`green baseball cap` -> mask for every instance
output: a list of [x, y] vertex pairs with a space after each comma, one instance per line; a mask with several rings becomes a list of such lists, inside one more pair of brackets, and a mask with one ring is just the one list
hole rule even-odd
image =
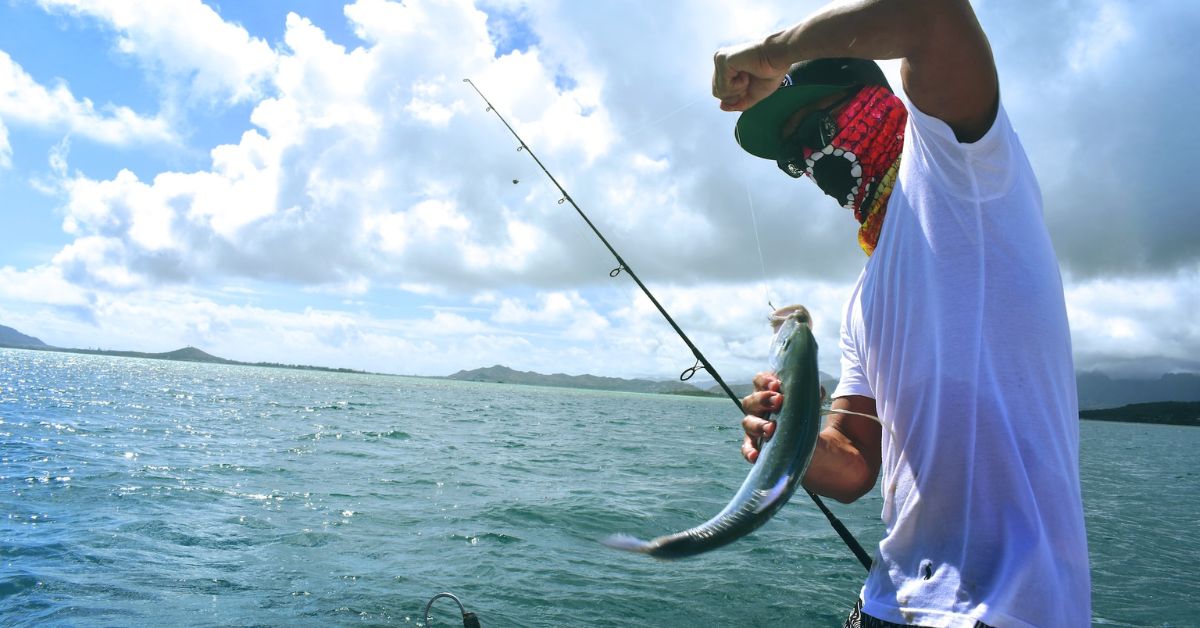
[[792, 65], [776, 91], [741, 114], [735, 127], [735, 139], [744, 150], [763, 159], [776, 160], [781, 152], [782, 142], [780, 131], [787, 119], [798, 109], [828, 95], [855, 85], [880, 85], [891, 89], [881, 69], [874, 61], [854, 58], [824, 58], [804, 61]]

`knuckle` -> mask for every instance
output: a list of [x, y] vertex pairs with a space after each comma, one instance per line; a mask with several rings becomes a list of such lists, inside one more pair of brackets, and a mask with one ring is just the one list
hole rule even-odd
[[768, 371], [764, 371], [756, 374], [752, 381], [756, 391], [762, 391], [769, 390], [772, 384], [778, 380], [774, 372]]

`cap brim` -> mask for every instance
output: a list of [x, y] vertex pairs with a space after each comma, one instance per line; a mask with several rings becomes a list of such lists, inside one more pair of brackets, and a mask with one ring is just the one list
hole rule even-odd
[[753, 155], [770, 160], [776, 160], [782, 150], [781, 130], [785, 122], [796, 110], [825, 96], [845, 89], [846, 85], [793, 85], [778, 89], [769, 96], [741, 114], [735, 126], [735, 139], [742, 148]]

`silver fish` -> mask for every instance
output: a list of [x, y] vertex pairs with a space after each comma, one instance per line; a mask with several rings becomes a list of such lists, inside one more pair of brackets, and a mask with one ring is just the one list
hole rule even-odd
[[756, 462], [731, 501], [713, 518], [695, 527], [647, 541], [621, 534], [610, 536], [602, 542], [613, 548], [648, 554], [657, 558], [674, 559], [696, 555], [728, 544], [750, 533], [768, 521], [790, 498], [799, 484], [811, 460], [821, 425], [821, 391], [817, 363], [817, 345], [805, 317], [789, 317], [776, 334], [773, 346], [777, 348], [777, 372], [786, 401], [775, 419], [776, 428], [772, 437], [761, 449]]

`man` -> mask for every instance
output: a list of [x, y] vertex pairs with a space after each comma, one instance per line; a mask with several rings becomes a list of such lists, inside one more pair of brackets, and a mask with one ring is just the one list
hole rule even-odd
[[[773, 160], [791, 177], [810, 177], [860, 222], [859, 243], [869, 257], [845, 310], [841, 333], [842, 373], [830, 415], [803, 483], [810, 490], [849, 503], [872, 489], [882, 471], [883, 520], [886, 532], [847, 626], [1087, 626], [1090, 621], [1090, 585], [1078, 469], [1078, 411], [1068, 325], [1057, 262], [1043, 221], [1040, 192], [1023, 150], [1000, 103], [998, 80], [987, 40], [967, 0], [865, 0], [828, 7], [786, 31], [716, 53], [713, 90], [725, 111], [740, 111], [736, 140], [749, 152]], [[743, 456], [754, 462], [759, 437], [769, 438], [775, 425], [763, 419], [785, 402], [776, 377], [761, 373], [745, 405]], [[899, 58], [908, 108], [894, 95], [872, 59]], [[839, 410], [878, 416], [888, 430], [863, 417]]]

